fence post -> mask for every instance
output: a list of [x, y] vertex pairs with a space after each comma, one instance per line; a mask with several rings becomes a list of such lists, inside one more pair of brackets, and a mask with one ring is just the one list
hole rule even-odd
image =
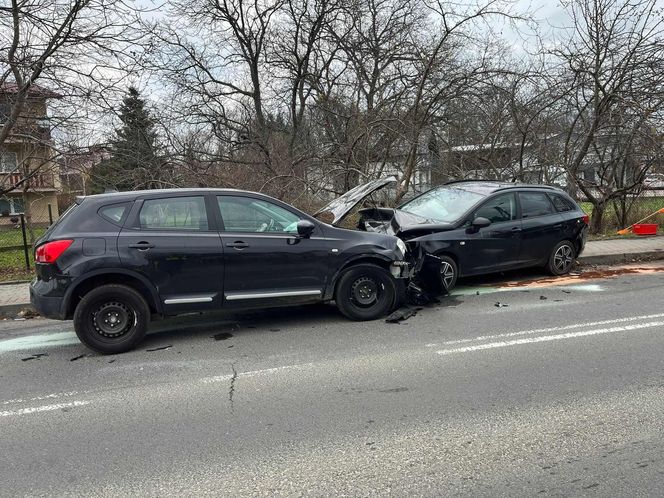
[[20, 214], [20, 218], [22, 234], [24, 254], [25, 258], [26, 270], [29, 271], [31, 270], [28, 249], [27, 239], [26, 234], [25, 219], [24, 214]]
[[48, 204], [48, 210], [49, 222], [49, 226], [53, 224], [53, 220], [52, 209], [51, 204]]

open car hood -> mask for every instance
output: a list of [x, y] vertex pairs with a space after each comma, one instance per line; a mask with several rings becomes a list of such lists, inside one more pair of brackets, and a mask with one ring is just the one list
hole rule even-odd
[[344, 218], [350, 212], [361, 202], [370, 195], [388, 185], [396, 183], [397, 180], [395, 176], [388, 177], [372, 181], [355, 187], [334, 200], [314, 214], [317, 218], [324, 213], [330, 213], [334, 218], [330, 221], [324, 221], [337, 226]]

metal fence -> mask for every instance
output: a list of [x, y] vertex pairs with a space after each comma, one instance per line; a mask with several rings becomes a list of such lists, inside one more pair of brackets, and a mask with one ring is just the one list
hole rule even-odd
[[[18, 215], [5, 217], [0, 218], [0, 268], [6, 272], [30, 271], [32, 266], [31, 255], [32, 249], [29, 241], [28, 230], [23, 213]], [[43, 228], [38, 231], [43, 234]]]

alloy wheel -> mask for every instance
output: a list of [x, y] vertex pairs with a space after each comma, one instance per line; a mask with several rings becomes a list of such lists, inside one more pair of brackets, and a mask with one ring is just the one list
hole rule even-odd
[[566, 244], [558, 248], [554, 255], [554, 265], [557, 271], [561, 273], [566, 273], [572, 265], [573, 261], [573, 248]]
[[455, 273], [454, 269], [452, 265], [446, 261], [441, 262], [440, 272], [444, 287], [447, 291], [449, 289], [455, 277]]

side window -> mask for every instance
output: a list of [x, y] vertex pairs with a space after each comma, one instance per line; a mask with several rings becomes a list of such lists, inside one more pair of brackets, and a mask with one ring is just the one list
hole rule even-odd
[[549, 194], [549, 196], [554, 205], [555, 209], [559, 212], [563, 212], [574, 211], [576, 208], [570, 200], [558, 194]]
[[111, 222], [115, 224], [120, 224], [129, 208], [130, 203], [124, 203], [120, 204], [114, 204], [101, 207], [98, 212], [100, 216]]
[[537, 192], [520, 192], [519, 197], [521, 205], [522, 215], [523, 218], [529, 218], [551, 214], [555, 213], [553, 206], [548, 197], [545, 193]]
[[209, 229], [204, 199], [201, 195], [196, 197], [178, 197], [146, 200], [143, 204], [139, 216], [141, 229], [170, 229], [192, 231], [200, 231]]
[[474, 218], [481, 217], [487, 218], [493, 223], [511, 221], [516, 219], [516, 203], [514, 195], [510, 193], [496, 196], [483, 204], [474, 214]]
[[300, 219], [297, 215], [277, 205], [267, 201], [248, 197], [232, 196], [218, 196], [217, 199], [225, 231], [250, 232], [274, 232], [297, 233], [297, 224]]

